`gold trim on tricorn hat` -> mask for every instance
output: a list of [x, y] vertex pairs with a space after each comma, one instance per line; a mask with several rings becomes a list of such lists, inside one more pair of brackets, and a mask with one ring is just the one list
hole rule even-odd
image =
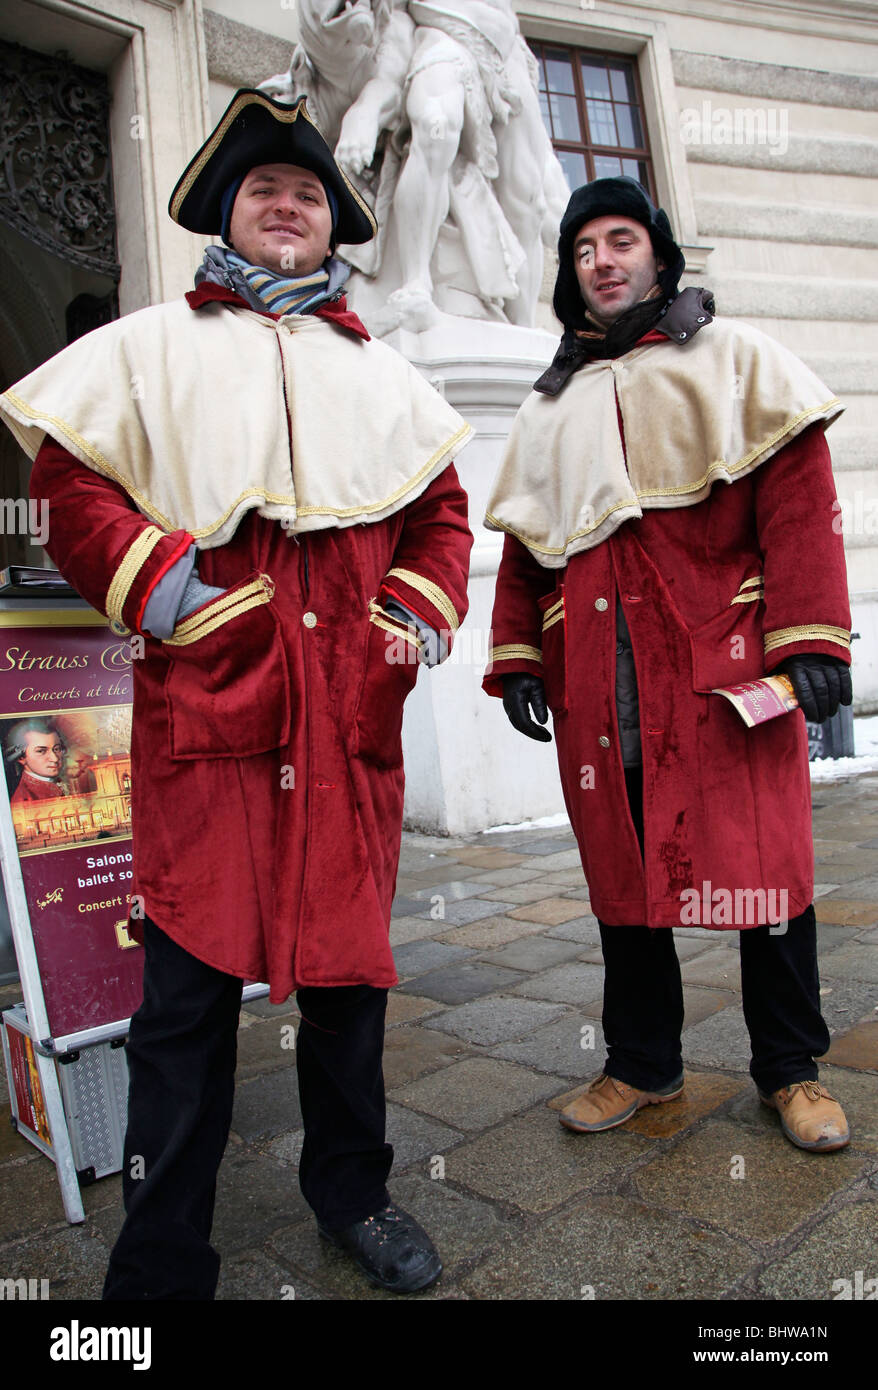
[[357, 244], [370, 240], [378, 230], [372, 213], [333, 158], [332, 152], [307, 109], [305, 97], [300, 97], [293, 106], [282, 103], [255, 89], [238, 90], [213, 132], [188, 165], [173, 191], [169, 204], [169, 215], [179, 224], [192, 232], [220, 236], [222, 225], [221, 198], [230, 184], [260, 164], [287, 163], [311, 170], [335, 194], [338, 202], [338, 216], [334, 231], [335, 242]]

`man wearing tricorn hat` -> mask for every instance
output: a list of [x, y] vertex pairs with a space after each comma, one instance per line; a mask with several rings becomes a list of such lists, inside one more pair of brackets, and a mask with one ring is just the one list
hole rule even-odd
[[51, 501], [51, 557], [89, 602], [134, 634], [133, 817], [135, 880], [131, 929], [145, 945], [144, 1002], [132, 1020], [128, 1049], [131, 1085], [123, 1183], [127, 1217], [111, 1258], [105, 1298], [213, 1298], [220, 1262], [209, 1242], [217, 1174], [231, 1119], [237, 1023], [243, 979], [268, 979], [273, 1003], [298, 990], [297, 1068], [305, 1134], [299, 1180], [323, 1236], [351, 1254], [373, 1283], [398, 1292], [426, 1287], [442, 1267], [426, 1233], [390, 1201], [385, 1185], [394, 1152], [386, 1142], [382, 1050], [387, 989], [397, 981], [387, 935], [403, 819], [402, 708], [420, 667], [442, 659], [465, 612], [470, 533], [452, 456], [471, 434], [468, 426], [400, 355], [372, 340], [339, 293], [348, 269], [331, 254], [336, 244], [364, 242], [376, 231], [372, 215], [344, 178], [300, 99], [293, 107], [242, 89], [182, 176], [170, 200], [170, 216], [192, 232], [223, 235], [226, 247], [210, 246], [187, 299], [139, 311], [88, 335], [13, 388], [0, 401], [10, 428], [36, 461], [31, 490]]
[[518, 415], [488, 509], [487, 525], [506, 532], [494, 610], [492, 664], [484, 682], [521, 733], [542, 741], [551, 708], [562, 782], [600, 930], [605, 966], [603, 1021], [608, 1054], [604, 1072], [560, 1113], [566, 1128], [589, 1133], [620, 1125], [644, 1105], [673, 1101], [683, 1093], [681, 978], [670, 927], [739, 928], [743, 1008], [752, 1046], [751, 1076], [791, 1142], [809, 1151], [837, 1150], [849, 1141], [842, 1106], [819, 1084], [816, 1062], [830, 1041], [819, 1007], [807, 739], [801, 711], [749, 728], [716, 689], [785, 671], [807, 719], [821, 721], [850, 699], [850, 620], [843, 549], [824, 428], [842, 409], [831, 393], [791, 352], [748, 325], [718, 318], [708, 291], [676, 288], [685, 265], [666, 216], [631, 178], [599, 179], [573, 192], [561, 226], [554, 308], [565, 329], [558, 353]]

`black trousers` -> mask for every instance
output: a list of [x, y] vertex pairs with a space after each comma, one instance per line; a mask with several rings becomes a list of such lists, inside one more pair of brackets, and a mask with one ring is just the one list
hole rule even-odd
[[[759, 1089], [766, 1094], [798, 1081], [817, 1078], [818, 1070], [814, 1058], [828, 1051], [831, 1038], [820, 1011], [814, 906], [789, 922], [785, 932], [772, 931], [768, 925], [740, 930], [742, 1005], [751, 1044], [750, 1074]], [[641, 926], [613, 926], [599, 922], [605, 966], [603, 1026], [608, 1053], [606, 1073], [640, 1090], [658, 1089], [675, 1081], [682, 1073], [681, 1037], [684, 1015], [682, 981], [671, 929]], [[638, 768], [625, 770], [633, 819], [642, 843], [642, 771]]]
[[[111, 1255], [103, 1296], [107, 1299], [213, 1299], [221, 1260], [210, 1244], [217, 1175], [231, 1124], [242, 981], [201, 963], [148, 920], [144, 921], [144, 1001], [132, 1018], [127, 1049], [130, 1076], [128, 1126], [124, 1148], [123, 1191], [126, 1218]], [[394, 1155], [385, 1138], [385, 1105], [382, 1063], [387, 991], [364, 986], [298, 990], [297, 1001], [302, 1016], [295, 1050], [305, 1137], [299, 1172], [301, 1190], [323, 1226], [339, 1227], [364, 1218], [387, 1204], [386, 1182]]]

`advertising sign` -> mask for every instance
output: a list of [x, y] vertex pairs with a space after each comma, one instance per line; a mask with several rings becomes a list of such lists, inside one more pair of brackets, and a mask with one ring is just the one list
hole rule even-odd
[[12, 825], [51, 1037], [59, 1039], [128, 1019], [142, 999], [142, 949], [129, 937], [125, 927], [132, 884], [130, 736], [132, 687], [129, 640], [116, 634], [103, 616], [84, 609], [60, 611], [0, 612], [0, 740]]

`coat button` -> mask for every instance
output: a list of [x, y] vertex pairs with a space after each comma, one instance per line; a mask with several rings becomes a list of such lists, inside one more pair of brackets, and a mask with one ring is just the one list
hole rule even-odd
[[302, 621], [307, 628], [312, 629], [317, 626], [317, 617], [315, 613], [309, 611], [304, 613]]
[[595, 609], [601, 612], [607, 611], [608, 603], [606, 599], [602, 597], [595, 600]]
[[603, 748], [608, 748], [610, 745], [610, 741], [608, 737], [604, 735], [599, 737], [599, 745]]

